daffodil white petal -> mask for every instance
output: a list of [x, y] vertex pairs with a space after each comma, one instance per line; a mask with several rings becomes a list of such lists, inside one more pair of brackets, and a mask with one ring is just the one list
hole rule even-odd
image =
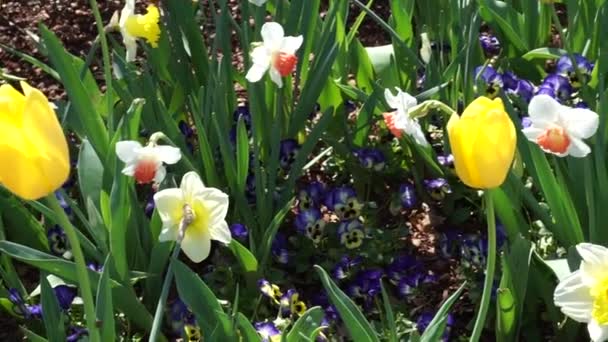
[[410, 121], [406, 127], [405, 132], [407, 134], [411, 136], [412, 136], [416, 143], [417, 143], [422, 146], [426, 146], [429, 144], [428, 143], [425, 136], [419, 123], [413, 119], [410, 119]]
[[568, 149], [564, 155], [569, 155], [573, 157], [581, 158], [586, 156], [591, 152], [591, 148], [584, 142], [580, 139], [572, 137], [571, 136], [570, 144], [568, 148]]
[[192, 171], [185, 174], [182, 179], [180, 186], [180, 188], [184, 196], [184, 201], [191, 203], [195, 197], [205, 190], [204, 184], [197, 173]]
[[265, 4], [267, 0], [249, 0], [249, 2], [257, 6], [261, 6]]
[[248, 81], [253, 83], [259, 81], [264, 75], [268, 69], [269, 68], [269, 64], [253, 64], [248, 71], [247, 75], [246, 73], [246, 78]]
[[162, 229], [159, 235], [159, 242], [174, 241], [176, 241], [178, 237], [179, 232], [178, 227], [170, 228], [167, 227]]
[[595, 342], [599, 342], [608, 340], [608, 325], [600, 325], [597, 321], [593, 320], [591, 320], [588, 324], [587, 328], [588, 328], [589, 335], [592, 341]]
[[229, 207], [229, 196], [217, 189], [211, 188], [206, 188], [201, 194], [197, 200], [200, 200], [205, 208], [209, 211], [209, 216], [216, 220], [209, 222], [212, 224], [219, 222], [224, 221], [228, 211]]
[[290, 54], [295, 54], [295, 53], [301, 46], [303, 42], [303, 37], [304, 36], [301, 35], [297, 36], [288, 36], [283, 38], [281, 43], [280, 50], [282, 52]]
[[156, 172], [154, 177], [154, 181], [156, 184], [160, 184], [165, 178], [167, 173], [166, 169], [162, 164], [157, 167]]
[[210, 226], [209, 229], [211, 237], [211, 239], [218, 241], [225, 244], [229, 244], [230, 243], [232, 238], [231, 235], [229, 228], [226, 222], [222, 221], [218, 223]]
[[133, 176], [135, 172], [135, 170], [136, 164], [128, 164], [122, 169], [121, 173], [128, 176]]
[[135, 141], [120, 141], [116, 143], [115, 150], [118, 157], [121, 161], [128, 164], [134, 161], [138, 158], [138, 153], [142, 146], [139, 142]]
[[277, 70], [273, 67], [271, 67], [269, 71], [269, 75], [272, 81], [276, 84], [278, 88], [282, 88], [283, 84], [282, 78], [278, 70]]
[[589, 243], [580, 243], [575, 247], [578, 253], [585, 262], [593, 264], [602, 265], [608, 264], [608, 248], [602, 246]]
[[560, 282], [556, 288], [554, 294], [554, 301], [556, 305], [560, 307], [562, 312], [573, 319], [579, 322], [589, 322], [591, 319], [593, 304], [593, 299], [590, 294], [589, 287], [587, 287], [583, 281], [581, 271], [575, 271]]
[[175, 188], [171, 188], [169, 189], [165, 189], [158, 192], [153, 196], [156, 208], [163, 223], [163, 226], [175, 226], [179, 225], [183, 214], [183, 207], [185, 203], [184, 195], [181, 189]]
[[594, 135], [598, 128], [599, 124], [599, 115], [589, 109], [575, 108], [570, 108], [562, 114], [562, 121], [570, 136], [585, 139]]
[[196, 263], [201, 262], [209, 256], [211, 245], [211, 237], [206, 229], [196, 229], [193, 227], [189, 227], [186, 231], [184, 238], [181, 245], [183, 251], [189, 259]]
[[283, 27], [279, 24], [275, 22], [267, 22], [262, 26], [261, 30], [261, 34], [265, 47], [270, 50], [277, 50], [280, 48], [282, 41], [284, 37], [284, 32]]
[[543, 129], [532, 126], [522, 129], [522, 132], [527, 139], [533, 142], [536, 142], [538, 137], [542, 135], [545, 131]]
[[560, 111], [561, 111], [563, 106], [550, 96], [546, 95], [537, 95], [532, 98], [528, 107], [529, 116], [533, 124], [534, 125], [547, 122], [554, 122], [558, 121]]
[[163, 163], [168, 164], [174, 164], [178, 162], [182, 157], [180, 149], [172, 146], [161, 145], [154, 147], [154, 152]]
[[394, 96], [390, 90], [390, 89], [386, 88], [384, 93], [386, 102], [391, 108], [396, 109], [400, 106], [399, 101], [398, 101], [396, 96]]

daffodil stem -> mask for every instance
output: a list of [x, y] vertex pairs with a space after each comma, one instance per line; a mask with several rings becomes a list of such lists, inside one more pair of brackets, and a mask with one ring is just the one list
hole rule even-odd
[[152, 328], [150, 333], [149, 342], [154, 342], [158, 340], [158, 336], [162, 322], [162, 319], [164, 315], [164, 311], [165, 305], [173, 279], [172, 260], [177, 259], [181, 249], [181, 243], [176, 243], [171, 256], [163, 284], [163, 285], [154, 316]]
[[478, 342], [484, 327], [492, 295], [492, 291], [494, 280], [496, 253], [496, 226], [494, 209], [494, 205], [492, 197], [492, 190], [488, 189], [484, 194], [486, 216], [488, 232], [488, 243], [486, 263], [486, 271], [481, 302], [470, 341], [474, 342]]
[[107, 103], [108, 130], [111, 137], [114, 131], [113, 99], [112, 98], [112, 78], [110, 57], [107, 38], [106, 38], [104, 25], [100, 14], [99, 7], [96, 0], [90, 0], [89, 2], [94, 16], [101, 44], [102, 55], [104, 70], [104, 78], [106, 85], [106, 91], [105, 95]]
[[87, 266], [85, 260], [75, 228], [70, 221], [64, 210], [60, 205], [54, 193], [52, 193], [45, 198], [50, 207], [56, 214], [57, 222], [63, 229], [69, 241], [76, 266], [76, 273], [83, 302], [86, 319], [86, 325], [88, 330], [89, 340], [93, 342], [97, 342], [101, 341], [98, 329], [96, 323], [96, 314], [94, 301], [92, 293], [91, 283], [89, 279]]

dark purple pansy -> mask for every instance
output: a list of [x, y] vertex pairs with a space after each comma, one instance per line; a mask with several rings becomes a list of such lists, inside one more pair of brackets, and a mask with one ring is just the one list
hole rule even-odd
[[486, 56], [489, 57], [498, 55], [500, 53], [501, 47], [499, 40], [494, 36], [489, 34], [484, 34], [486, 35], [480, 35], [479, 37], [479, 41], [483, 51]]
[[561, 75], [557, 74], [550, 74], [545, 78], [540, 86], [539, 86], [535, 95], [545, 94], [550, 96], [561, 102], [568, 101], [570, 98], [573, 91], [572, 87], [569, 80], [565, 77]]
[[424, 184], [427, 190], [433, 199], [438, 200], [438, 201], [444, 199], [447, 194], [451, 193], [451, 190], [449, 184], [446, 179], [442, 178], [436, 178], [434, 179], [430, 179], [424, 180]]
[[232, 237], [240, 241], [245, 241], [248, 237], [248, 228], [243, 224], [239, 223], [235, 223], [230, 226], [230, 229]]
[[317, 207], [321, 204], [323, 199], [325, 195], [325, 186], [323, 183], [316, 181], [312, 181], [304, 186], [298, 193], [299, 207], [304, 210], [309, 209], [313, 207]]
[[475, 81], [479, 76], [479, 80], [483, 81], [486, 87], [484, 91], [486, 96], [490, 98], [495, 98], [498, 94], [500, 89], [502, 89], [503, 85], [502, 75], [496, 71], [493, 67], [488, 65], [484, 66], [477, 66], [474, 70], [473, 76]]
[[408, 183], [400, 184], [399, 191], [399, 197], [401, 205], [404, 209], [411, 209], [415, 207], [417, 203], [417, 198], [415, 188], [412, 184]]
[[69, 249], [69, 245], [67, 237], [63, 229], [60, 226], [56, 225], [52, 228], [48, 229], [47, 233], [47, 237], [49, 245], [50, 252], [54, 255], [59, 256], [63, 256]]
[[286, 237], [281, 232], [277, 232], [271, 246], [271, 252], [276, 261], [281, 264], [287, 264], [289, 260], [288, 242]]
[[255, 322], [254, 326], [257, 332], [261, 337], [262, 338], [262, 342], [270, 342], [272, 337], [282, 334], [272, 322]]
[[295, 139], [285, 139], [280, 142], [279, 154], [280, 160], [280, 165], [282, 169], [287, 170], [294, 163], [298, 153], [300, 146]]

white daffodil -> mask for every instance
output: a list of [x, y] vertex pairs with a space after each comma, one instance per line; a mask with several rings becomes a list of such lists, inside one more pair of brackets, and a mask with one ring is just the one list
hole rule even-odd
[[124, 8], [122, 9], [119, 21], [119, 27], [123, 38], [123, 42], [126, 48], [126, 61], [131, 62], [135, 60], [137, 49], [136, 38], [144, 38], [153, 48], [157, 47], [158, 42], [160, 35], [160, 28], [159, 24], [160, 14], [158, 7], [152, 4], [147, 7], [147, 13], [144, 15], [135, 15], [135, 0], [126, 0]]
[[554, 298], [555, 303], [565, 315], [578, 322], [587, 323], [588, 330], [591, 340], [595, 342], [608, 340], [608, 249], [602, 246], [586, 243], [582, 243], [575, 246], [582, 259], [580, 268], [562, 280], [555, 289]]
[[598, 128], [599, 122], [599, 118], [597, 114], [589, 109], [577, 108], [573, 108], [562, 105], [548, 95], [536, 95], [531, 101], [528, 108], [531, 124], [529, 127], [523, 129], [524, 135], [531, 141], [539, 145], [543, 151], [554, 154], [561, 157], [569, 155], [576, 157], [586, 157], [591, 151], [590, 147], [582, 140], [590, 137], [594, 135]]
[[397, 90], [397, 95], [393, 95], [389, 89], [385, 89], [385, 97], [386, 101], [390, 107], [396, 109], [396, 112], [386, 113], [383, 114], [385, 122], [392, 134], [399, 138], [400, 138], [403, 132], [413, 137], [414, 140], [420, 145], [427, 146], [428, 144], [421, 127], [417, 119], [410, 117], [409, 110], [417, 105], [417, 101], [414, 97], [398, 88], [394, 88]]
[[119, 159], [125, 163], [125, 167], [121, 172], [128, 176], [133, 176], [139, 184], [146, 184], [154, 181], [157, 184], [161, 183], [164, 179], [166, 175], [166, 170], [163, 164], [176, 164], [181, 158], [181, 151], [177, 148], [170, 146], [157, 145], [155, 141], [151, 140], [147, 146], [142, 146], [138, 141], [121, 141], [116, 143], [116, 153]]
[[252, 62], [253, 63], [248, 72], [246, 77], [249, 82], [255, 82], [259, 81], [268, 69], [271, 80], [276, 83], [280, 89], [283, 85], [282, 78], [291, 74], [296, 66], [297, 60], [295, 53], [302, 44], [303, 38], [301, 35], [296, 37], [290, 36], [285, 37], [283, 29], [281, 25], [275, 22], [268, 22], [263, 25], [261, 29], [262, 43], [258, 42], [253, 44], [255, 46], [251, 54]]
[[162, 190], [154, 195], [154, 202], [163, 224], [162, 230], [159, 237], [159, 241], [177, 241], [181, 243], [181, 247], [184, 252], [192, 261], [197, 263], [207, 258], [210, 252], [212, 239], [228, 245], [231, 241], [231, 234], [225, 219], [229, 206], [228, 195], [217, 189], [205, 187], [199, 176], [196, 172], [187, 172], [182, 179], [180, 187]]
[[249, 0], [249, 2], [257, 6], [261, 6], [265, 4], [268, 1], [266, 0]]

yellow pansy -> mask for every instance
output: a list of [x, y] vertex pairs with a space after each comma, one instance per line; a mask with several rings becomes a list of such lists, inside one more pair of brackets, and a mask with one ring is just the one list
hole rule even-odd
[[513, 161], [516, 144], [516, 134], [514, 125], [505, 110], [501, 99], [497, 98], [493, 100], [483, 96], [476, 99], [467, 107], [462, 115], [453, 114], [447, 125], [448, 134], [456, 171], [461, 180], [467, 185], [474, 188], [483, 189], [495, 188], [503, 183]]
[[0, 183], [9, 190], [24, 199], [31, 200], [38, 199], [51, 193], [61, 186], [68, 178], [70, 169], [68, 146], [65, 136], [54, 111], [43, 93], [24, 82], [20, 82], [23, 94], [8, 84], [0, 86], [0, 153]]

